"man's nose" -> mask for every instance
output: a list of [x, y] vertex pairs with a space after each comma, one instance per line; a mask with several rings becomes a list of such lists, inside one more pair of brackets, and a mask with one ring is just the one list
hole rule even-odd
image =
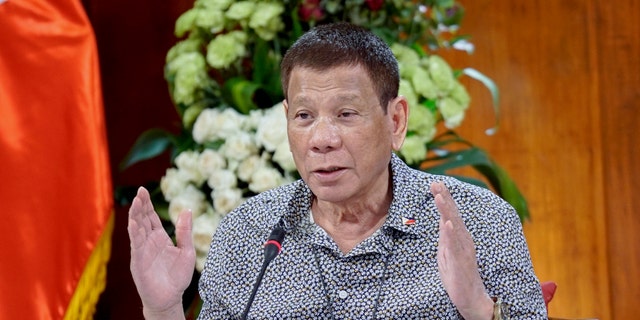
[[310, 146], [314, 151], [322, 153], [337, 149], [337, 148], [340, 147], [341, 141], [340, 131], [334, 122], [329, 119], [325, 118], [319, 118], [314, 125], [311, 133], [311, 137]]

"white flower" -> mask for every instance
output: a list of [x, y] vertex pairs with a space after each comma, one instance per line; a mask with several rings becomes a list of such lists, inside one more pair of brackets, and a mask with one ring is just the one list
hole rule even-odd
[[225, 169], [220, 169], [212, 172], [209, 177], [207, 181], [208, 185], [213, 189], [222, 189], [233, 188], [237, 186], [237, 179], [235, 175], [232, 171]]
[[187, 177], [197, 185], [201, 184], [207, 179], [202, 174], [200, 170], [199, 160], [200, 156], [199, 152], [193, 151], [182, 151], [175, 159], [175, 163], [178, 169], [184, 173]]
[[398, 43], [394, 43], [391, 45], [391, 49], [395, 56], [398, 61], [400, 74], [403, 77], [409, 78], [418, 65], [420, 60], [419, 56], [415, 50], [409, 47], [402, 45]]
[[186, 52], [176, 56], [176, 57], [167, 64], [167, 72], [174, 74], [174, 80], [173, 97], [176, 103], [191, 104], [195, 99], [195, 91], [205, 85], [207, 76], [204, 70], [204, 58], [199, 52]]
[[413, 87], [417, 93], [429, 99], [433, 99], [437, 98], [438, 94], [438, 90], [435, 84], [431, 78], [429, 73], [425, 69], [418, 67], [416, 67], [412, 75], [411, 80]]
[[233, 109], [227, 108], [222, 111], [218, 108], [210, 108], [203, 110], [195, 121], [192, 133], [194, 140], [198, 143], [202, 144], [206, 142], [213, 142], [221, 139], [225, 139], [238, 133], [243, 122], [243, 116]]
[[407, 136], [400, 151], [408, 164], [416, 164], [425, 159], [427, 153], [427, 149], [423, 138], [417, 135]]
[[441, 57], [436, 55], [431, 55], [428, 60], [428, 67], [431, 78], [435, 84], [438, 89], [443, 93], [448, 93], [453, 87], [456, 81], [453, 75], [453, 71], [447, 62]]
[[235, 20], [243, 20], [248, 18], [254, 10], [256, 6], [254, 2], [248, 1], [238, 1], [233, 3], [225, 14], [227, 18]]
[[170, 201], [168, 210], [171, 221], [175, 224], [180, 213], [184, 210], [190, 209], [192, 212], [194, 219], [206, 211], [206, 202], [204, 193], [190, 183], [185, 189]]
[[253, 135], [246, 132], [239, 131], [234, 135], [226, 139], [225, 143], [221, 146], [220, 151], [227, 159], [232, 159], [240, 161], [258, 152], [258, 148], [255, 143]]
[[261, 109], [257, 109], [255, 110], [251, 110], [249, 114], [245, 119], [242, 129], [246, 131], [255, 131], [258, 127], [262, 121], [264, 115], [264, 111]]
[[246, 55], [246, 48], [247, 36], [245, 32], [241, 31], [233, 31], [226, 34], [222, 34], [217, 36], [208, 44], [207, 49], [206, 61], [208, 62], [211, 67], [218, 69], [228, 68], [233, 62]]
[[191, 30], [194, 24], [196, 18], [200, 10], [193, 8], [181, 14], [177, 20], [176, 20], [174, 33], [177, 37], [181, 37], [187, 32]]
[[296, 170], [296, 166], [294, 161], [293, 156], [290, 150], [290, 146], [287, 140], [279, 144], [275, 151], [273, 155], [273, 160], [284, 170], [288, 172], [292, 172]]
[[436, 132], [436, 119], [434, 115], [431, 110], [424, 106], [419, 104], [412, 105], [408, 107], [410, 108], [408, 123], [408, 130], [411, 132], [415, 132], [420, 135], [427, 139], [427, 142], [432, 139]]
[[224, 26], [224, 13], [219, 10], [213, 10], [210, 9], [206, 10], [199, 10], [198, 14], [195, 20], [195, 24], [200, 27], [208, 30], [214, 34], [219, 32], [223, 30]]
[[205, 149], [200, 155], [198, 161], [198, 166], [200, 171], [204, 177], [208, 177], [214, 172], [224, 168], [226, 164], [225, 158], [218, 152], [214, 150], [210, 149]]
[[455, 99], [447, 97], [439, 100], [437, 104], [440, 111], [445, 121], [445, 127], [452, 129], [460, 125], [465, 115], [465, 111], [468, 105], [463, 105]]
[[203, 7], [207, 9], [222, 10], [226, 10], [229, 6], [234, 0], [196, 0], [195, 4], [193, 5], [196, 7]]
[[267, 150], [271, 152], [275, 151], [278, 146], [283, 142], [287, 142], [287, 123], [282, 102], [265, 111], [265, 112], [256, 132], [256, 140], [258, 144], [262, 146]]
[[209, 212], [199, 216], [193, 220], [193, 225], [192, 234], [194, 246], [198, 254], [203, 252], [205, 257], [209, 250], [212, 237], [218, 226], [222, 217], [220, 215], [213, 212]]
[[473, 54], [475, 48], [474, 44], [466, 40], [462, 39], [453, 43], [452, 47], [458, 50], [465, 51], [469, 54]]
[[257, 155], [253, 155], [248, 157], [240, 162], [237, 168], [237, 175], [239, 179], [246, 182], [250, 182], [250, 180], [255, 171], [263, 165], [264, 163], [261, 157]]
[[161, 178], [160, 185], [161, 190], [164, 196], [165, 200], [170, 201], [183, 191], [189, 183], [189, 177], [185, 173], [181, 171], [176, 168], [170, 168], [166, 170], [165, 175]]
[[[401, 95], [405, 97], [410, 108], [413, 106], [418, 104], [418, 98], [409, 80], [404, 79], [400, 79], [399, 88], [399, 95]], [[411, 112], [409, 112], [409, 117], [411, 116]]]
[[278, 31], [282, 30], [284, 28], [284, 24], [281, 19], [281, 15], [284, 11], [283, 4], [279, 2], [260, 2], [255, 5], [255, 10], [250, 18], [249, 25], [261, 38], [268, 41], [273, 39]]
[[212, 238], [213, 235], [220, 223], [222, 216], [210, 210], [206, 213], [197, 217], [193, 221], [193, 225], [192, 234], [194, 246], [196, 250], [196, 269], [202, 272], [209, 251]]
[[218, 213], [225, 214], [231, 211], [241, 204], [243, 200], [241, 190], [236, 188], [224, 188], [222, 189], [214, 189], [211, 194], [213, 200], [213, 204], [214, 208]]
[[249, 189], [256, 193], [262, 192], [276, 187], [282, 184], [283, 180], [282, 176], [275, 168], [271, 167], [264, 166], [260, 168], [252, 175], [250, 184], [249, 185]]

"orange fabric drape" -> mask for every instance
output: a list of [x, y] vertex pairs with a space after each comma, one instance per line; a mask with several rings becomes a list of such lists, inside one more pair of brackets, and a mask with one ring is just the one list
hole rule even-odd
[[97, 49], [92, 28], [79, 0], [9, 0], [0, 2], [0, 207], [2, 211], [0, 218], [0, 319], [63, 319], [89, 259], [111, 218], [113, 206]]

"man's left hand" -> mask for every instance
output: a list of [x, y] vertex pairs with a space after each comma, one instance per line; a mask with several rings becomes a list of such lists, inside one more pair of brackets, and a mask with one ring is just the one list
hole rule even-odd
[[487, 293], [479, 273], [474, 242], [461, 217], [456, 204], [443, 182], [433, 182], [430, 189], [435, 198], [435, 203], [441, 215], [440, 224], [440, 234], [437, 257], [439, 271], [444, 287], [453, 303], [464, 318], [468, 320], [477, 319], [490, 320], [493, 316], [493, 301]]

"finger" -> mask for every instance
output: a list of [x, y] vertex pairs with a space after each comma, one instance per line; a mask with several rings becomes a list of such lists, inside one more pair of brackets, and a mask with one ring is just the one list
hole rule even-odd
[[457, 206], [451, 195], [449, 191], [446, 187], [443, 182], [435, 182], [431, 184], [431, 191], [433, 194], [435, 199], [435, 203], [438, 209], [441, 214], [441, 218], [447, 221], [451, 220], [454, 224], [455, 227], [462, 222]]
[[448, 271], [450, 250], [452, 243], [451, 243], [454, 239], [452, 236], [452, 225], [450, 221], [446, 222], [446, 223], [440, 220], [440, 229], [438, 245], [438, 264], [441, 273], [444, 272], [446, 273]]
[[129, 219], [127, 228], [129, 236], [131, 248], [132, 251], [142, 246], [146, 238], [146, 234], [145, 229], [140, 227], [136, 221], [137, 220]]
[[185, 210], [180, 213], [176, 222], [176, 237], [177, 247], [188, 250], [192, 250], [193, 246], [192, 229], [192, 212], [189, 210]]
[[148, 191], [144, 187], [140, 187], [130, 209], [130, 215], [135, 215], [137, 221], [144, 226], [146, 230], [152, 230], [162, 228], [162, 223], [158, 215], [155, 211]]

